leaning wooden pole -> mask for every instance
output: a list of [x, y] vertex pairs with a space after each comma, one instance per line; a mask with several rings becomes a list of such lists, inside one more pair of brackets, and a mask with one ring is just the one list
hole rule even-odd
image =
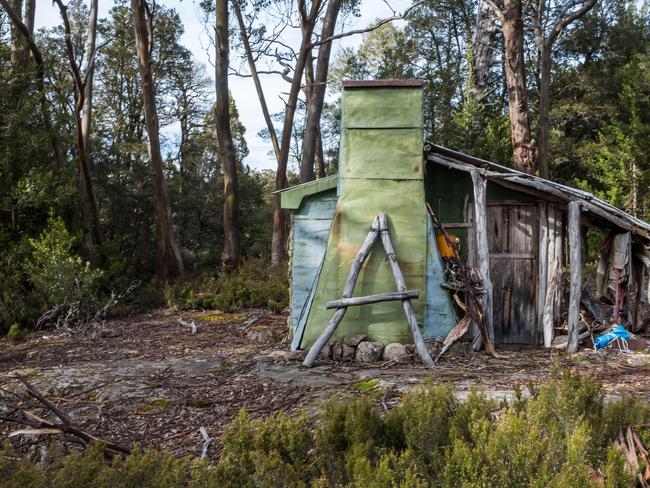
[[[386, 214], [382, 212], [379, 215], [379, 224], [381, 240], [391, 268], [393, 276], [399, 292], [405, 292], [406, 288], [405, 281], [397, 260], [395, 252], [390, 238], [388, 222]], [[402, 306], [404, 310], [418, 354], [423, 363], [428, 367], [434, 367], [435, 363], [431, 357], [425, 343], [418, 326], [416, 316], [410, 300], [402, 300]]]
[[[477, 326], [486, 352], [494, 357], [498, 357], [492, 340], [489, 335], [485, 320], [485, 314], [478, 298], [472, 287], [472, 283], [466, 266], [464, 265], [460, 256], [458, 244], [453, 240], [443, 225], [437, 217], [427, 201], [426, 206], [430, 216], [434, 224], [441, 232], [450, 248], [453, 250], [453, 258], [461, 271], [461, 274], [465, 287], [467, 303], [466, 308], [466, 313]], [[449, 333], [451, 334], [458, 331], [458, 325]]]
[[[343, 299], [350, 298], [352, 294], [361, 269], [369, 254], [378, 236], [380, 227], [379, 220], [376, 216], [371, 225], [371, 228], [352, 265], [342, 294]], [[347, 310], [347, 306], [338, 308], [321, 334], [311, 347], [303, 363], [304, 366], [311, 367], [315, 361], [323, 347], [328, 343], [344, 316]]]
[[581, 254], [580, 221], [581, 210], [580, 205], [577, 201], [571, 201], [568, 205], [568, 228], [570, 277], [570, 293], [568, 311], [568, 339], [567, 352], [576, 352], [578, 348], [579, 318], [581, 290], [581, 273], [582, 269]]
[[[479, 272], [481, 276], [482, 286], [485, 292], [479, 299], [483, 310], [485, 323], [490, 341], [494, 341], [494, 335], [492, 305], [492, 285], [490, 277], [490, 264], [487, 222], [486, 179], [476, 169], [470, 172], [473, 184], [475, 226], [477, 249], [477, 257]], [[482, 343], [481, 335], [477, 323], [475, 326], [475, 334], [473, 342], [473, 349], [478, 350]]]

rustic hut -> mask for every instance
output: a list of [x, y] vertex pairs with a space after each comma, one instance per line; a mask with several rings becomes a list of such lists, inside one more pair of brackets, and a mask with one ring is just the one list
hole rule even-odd
[[[448, 231], [458, 237], [464, 261], [481, 272], [487, 326], [497, 343], [540, 344], [550, 347], [555, 325], [566, 319], [573, 342], [577, 340], [582, 284], [581, 247], [588, 227], [628, 238], [617, 240], [627, 246], [618, 266], [625, 266], [627, 298], [634, 289], [639, 303], [645, 300], [650, 235], [650, 225], [594, 197], [589, 193], [431, 144], [423, 144], [422, 82], [416, 80], [344, 81], [341, 144], [338, 174], [281, 191], [282, 207], [292, 212], [291, 257], [291, 324], [294, 349], [312, 346], [335, 313], [327, 303], [341, 298], [356, 257], [366, 239], [374, 218], [381, 213], [387, 215], [387, 229], [406, 288], [417, 291], [418, 298], [409, 301], [424, 338], [445, 336], [457, 322], [457, 311], [451, 297], [445, 267], [436, 239], [437, 231], [426, 211], [427, 202]], [[413, 342], [405, 316], [404, 293], [395, 301], [383, 300], [347, 308], [340, 319], [334, 338], [361, 333], [378, 342]], [[384, 297], [398, 290], [389, 256], [376, 244], [369, 251], [350, 294], [354, 297]], [[628, 306], [628, 321], [637, 323], [636, 310]], [[563, 281], [563, 272], [571, 278]]]

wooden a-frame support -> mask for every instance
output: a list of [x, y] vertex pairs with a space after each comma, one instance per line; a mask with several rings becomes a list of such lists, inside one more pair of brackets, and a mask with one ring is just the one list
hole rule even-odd
[[[403, 307], [419, 357], [427, 367], [434, 367], [434, 362], [429, 353], [418, 326], [411, 300], [418, 292], [414, 290], [410, 291], [406, 289], [405, 281], [397, 260], [389, 232], [388, 219], [385, 213], [381, 212], [373, 221], [366, 239], [357, 254], [353, 262], [346, 282], [340, 300], [333, 302], [328, 302], [328, 308], [333, 304], [337, 309], [324, 330], [311, 347], [303, 363], [307, 367], [311, 367], [322, 349], [328, 343], [344, 316], [349, 306], [393, 300], [401, 300]], [[398, 289], [398, 293], [390, 293], [357, 298], [356, 301], [351, 299], [360, 271], [378, 237], [381, 241], [390, 265], [394, 279]]]

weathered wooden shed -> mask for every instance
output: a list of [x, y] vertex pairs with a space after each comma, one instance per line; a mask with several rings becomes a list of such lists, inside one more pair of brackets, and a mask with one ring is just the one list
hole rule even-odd
[[[555, 325], [567, 315], [570, 334], [577, 336], [582, 279], [581, 234], [587, 226], [614, 233], [630, 233], [630, 289], [636, 283], [637, 303], [645, 299], [650, 226], [584, 191], [530, 175], [423, 141], [422, 83], [416, 79], [344, 82], [339, 174], [284, 190], [281, 194], [283, 208], [292, 211], [291, 258], [291, 323], [294, 348], [310, 347], [333, 315], [324, 305], [340, 296], [354, 258], [363, 243], [373, 217], [382, 212], [387, 214], [396, 255], [408, 288], [419, 290], [419, 297], [412, 305], [425, 338], [445, 336], [457, 322], [457, 311], [446, 288], [443, 264], [436, 241], [436, 232], [424, 206], [428, 203], [446, 228], [459, 238], [465, 262], [480, 271], [486, 291], [486, 320], [496, 343], [539, 344], [550, 346]], [[359, 306], [349, 311], [336, 332], [336, 337], [361, 333], [378, 342], [412, 342], [400, 302], [382, 302]], [[372, 252], [363, 267], [354, 291], [354, 297], [396, 291], [385, 254]], [[563, 287], [562, 277], [570, 269], [569, 288]]]

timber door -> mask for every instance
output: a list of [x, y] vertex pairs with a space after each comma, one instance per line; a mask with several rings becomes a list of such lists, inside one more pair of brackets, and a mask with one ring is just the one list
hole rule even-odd
[[493, 287], [493, 315], [495, 342], [505, 343], [532, 344], [537, 343], [537, 308], [538, 256], [539, 209], [537, 204], [514, 203], [510, 204], [488, 202], [487, 213], [487, 222], [491, 280]]

